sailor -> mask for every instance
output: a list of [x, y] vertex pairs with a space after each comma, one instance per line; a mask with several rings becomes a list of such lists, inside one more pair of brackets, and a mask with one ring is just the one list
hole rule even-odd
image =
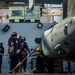
[[[28, 52], [30, 53], [30, 52], [27, 42], [26, 43], [26, 39], [27, 38], [23, 37], [22, 38], [23, 50], [23, 59], [26, 57]], [[26, 70], [27, 58], [23, 63], [23, 69], [25, 73], [26, 71]]]
[[[23, 56], [24, 44], [22, 40], [22, 36], [20, 35], [19, 34], [17, 38], [19, 39], [20, 45], [20, 51], [18, 55], [19, 57], [19, 61], [20, 63], [23, 59]], [[19, 67], [20, 74], [22, 71], [22, 63]]]
[[[8, 52], [10, 55], [10, 70], [13, 70], [19, 62], [19, 59], [18, 54], [20, 51], [20, 46], [19, 41], [17, 37], [17, 33], [15, 32], [14, 31], [11, 35], [11, 36], [8, 40]], [[15, 69], [15, 72], [18, 72], [19, 70], [19, 68]]]
[[4, 49], [3, 44], [4, 43], [0, 42], [0, 74], [1, 72], [2, 61], [2, 58], [4, 53]]
[[42, 74], [44, 71], [44, 67], [45, 69], [44, 62], [44, 58], [41, 54], [40, 46], [39, 46], [35, 49], [37, 54], [36, 65], [36, 70], [39, 70]]

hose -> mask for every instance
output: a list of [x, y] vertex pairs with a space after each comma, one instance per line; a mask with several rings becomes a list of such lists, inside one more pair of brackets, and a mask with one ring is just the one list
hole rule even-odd
[[0, 55], [5, 56], [10, 56], [14, 53], [10, 54], [6, 54], [0, 53]]
[[14, 72], [14, 70], [20, 66], [31, 54], [36, 50], [34, 48], [25, 58], [14, 67], [15, 68], [11, 70], [10, 73]]

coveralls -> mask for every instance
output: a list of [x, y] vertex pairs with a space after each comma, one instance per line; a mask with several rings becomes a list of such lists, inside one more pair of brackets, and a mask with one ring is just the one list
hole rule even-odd
[[[8, 53], [10, 53], [10, 70], [13, 70], [15, 68], [13, 67], [17, 67], [15, 66], [19, 63], [19, 59], [17, 51], [20, 49], [19, 41], [18, 38], [14, 37], [16, 38], [11, 37], [10, 39], [9, 37], [8, 44]], [[19, 71], [19, 68], [18, 68], [14, 71], [17, 72]]]
[[[1, 72], [2, 60], [3, 55], [0, 54], [0, 74]], [[4, 54], [4, 48], [0, 43], [0, 53]]]

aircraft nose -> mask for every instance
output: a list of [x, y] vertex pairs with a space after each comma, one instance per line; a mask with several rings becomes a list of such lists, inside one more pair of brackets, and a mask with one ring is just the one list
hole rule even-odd
[[52, 46], [50, 35], [48, 39], [48, 35], [47, 37], [45, 36], [43, 36], [44, 39], [42, 39], [41, 46], [43, 48], [41, 48], [43, 52], [44, 55], [48, 57], [50, 57], [52, 53], [53, 48], [53, 44]]

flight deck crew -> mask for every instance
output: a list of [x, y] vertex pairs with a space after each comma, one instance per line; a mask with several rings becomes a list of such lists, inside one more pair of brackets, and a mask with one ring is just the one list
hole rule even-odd
[[4, 43], [0, 42], [0, 54], [1, 52], [0, 57], [0, 74], [1, 72], [2, 60], [3, 55], [1, 54], [4, 54], [4, 49], [3, 44]]
[[[17, 38], [17, 34], [18, 33], [14, 32], [10, 35], [12, 36], [8, 39], [8, 52], [10, 55], [10, 70], [13, 70], [19, 62], [19, 59], [18, 54], [20, 51], [19, 39]], [[15, 69], [15, 72], [18, 72], [19, 70], [19, 68]]]
[[[27, 56], [27, 52], [31, 53], [30, 52], [28, 45], [26, 41], [26, 39], [27, 38], [23, 37], [22, 38], [23, 50], [23, 59]], [[23, 63], [23, 69], [25, 73], [26, 71], [26, 70], [27, 58]]]
[[[19, 61], [20, 63], [23, 59], [23, 54], [24, 48], [24, 44], [22, 40], [22, 36], [20, 35], [19, 34], [17, 38], [19, 39], [20, 45], [20, 51], [18, 55], [19, 57]], [[19, 71], [22, 72], [22, 63], [19, 67]]]

